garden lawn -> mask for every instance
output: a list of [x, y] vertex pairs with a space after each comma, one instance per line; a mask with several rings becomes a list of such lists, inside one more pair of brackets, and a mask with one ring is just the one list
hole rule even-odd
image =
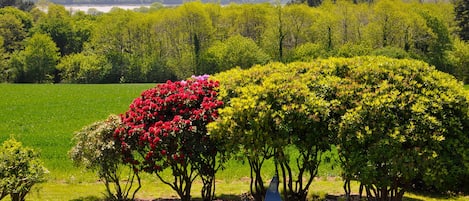
[[77, 175], [80, 175], [80, 170], [73, 167], [72, 163], [67, 154], [68, 150], [72, 147], [71, 141], [74, 132], [79, 130], [83, 127], [96, 121], [106, 119], [109, 114], [117, 114], [124, 113], [133, 99], [139, 96], [142, 91], [151, 87], [155, 84], [117, 84], [95, 85], [41, 84], [0, 84], [1, 99], [0, 100], [0, 142], [5, 141], [8, 137], [12, 136], [25, 145], [33, 148], [41, 153], [41, 159], [45, 164], [46, 168], [50, 171], [49, 178], [54, 180], [58, 179], [62, 180], [75, 178], [80, 180]]

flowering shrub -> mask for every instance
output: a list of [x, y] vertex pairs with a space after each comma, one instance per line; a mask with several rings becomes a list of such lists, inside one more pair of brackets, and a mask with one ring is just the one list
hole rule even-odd
[[[124, 171], [125, 168], [133, 169], [133, 166], [124, 167], [122, 166], [120, 147], [116, 145], [113, 137], [114, 131], [121, 122], [120, 117], [116, 115], [111, 115], [104, 121], [99, 121], [84, 127], [79, 131], [75, 132], [73, 140], [74, 144], [75, 144], [69, 152], [70, 157], [76, 165], [80, 165], [97, 172], [98, 176], [103, 180], [106, 188], [106, 200], [134, 200], [136, 194], [141, 187], [141, 181], [138, 172], [128, 171]], [[133, 186], [135, 179], [137, 183], [137, 186]]]
[[[215, 157], [218, 151], [216, 144], [207, 134], [206, 125], [219, 117], [217, 109], [223, 105], [222, 101], [217, 100], [217, 88], [220, 83], [207, 79], [207, 76], [198, 76], [188, 80], [174, 82], [168, 81], [144, 92], [132, 102], [129, 109], [125, 114], [121, 115], [122, 123], [115, 131], [114, 136], [120, 145], [124, 162], [138, 167], [133, 171], [144, 171], [156, 174], [162, 182], [172, 187], [183, 200], [190, 200], [191, 182], [200, 174], [209, 174], [214, 176], [215, 168]], [[161, 171], [167, 168], [171, 168], [174, 181], [168, 181], [161, 177]], [[204, 196], [203, 194], [204, 199], [211, 199]]]

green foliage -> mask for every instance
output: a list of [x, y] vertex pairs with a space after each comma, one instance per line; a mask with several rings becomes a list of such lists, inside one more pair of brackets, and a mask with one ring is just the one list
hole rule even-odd
[[430, 33], [433, 40], [428, 41], [422, 46], [421, 50], [424, 54], [423, 56], [425, 61], [434, 66], [439, 70], [449, 73], [453, 73], [453, 69], [449, 68], [445, 56], [446, 51], [451, 50], [453, 46], [451, 41], [450, 36], [447, 25], [444, 24], [442, 20], [432, 15], [426, 11], [420, 13], [425, 21], [427, 26], [429, 27], [431, 31]]
[[462, 41], [469, 41], [469, 11], [468, 13], [469, 7], [469, 2], [466, 0], [456, 0], [454, 9], [455, 11], [455, 19], [459, 27], [458, 33]]
[[324, 57], [329, 54], [327, 52], [321, 45], [312, 43], [306, 43], [301, 45], [294, 49], [294, 51], [292, 61], [312, 61], [318, 58], [320, 58]]
[[9, 53], [14, 51], [23, 49], [22, 41], [25, 39], [27, 35], [27, 31], [21, 19], [17, 17], [14, 13], [8, 12], [9, 8], [2, 8], [0, 11], [0, 35], [3, 39], [3, 43], [2, 47]]
[[468, 171], [458, 171], [454, 169], [467, 170], [467, 143], [468, 139], [465, 129], [469, 124], [468, 111], [468, 94], [458, 82], [451, 76], [438, 71], [424, 63], [410, 60], [395, 60], [379, 58], [362, 58], [347, 60], [329, 60], [338, 73], [332, 74], [343, 78], [347, 84], [341, 83], [337, 84], [337, 97], [346, 109], [339, 122], [338, 135], [339, 154], [342, 158], [345, 179], [356, 179], [366, 186], [368, 196], [386, 200], [401, 200], [404, 192], [409, 189], [414, 179], [422, 178], [428, 184], [437, 186], [440, 190], [444, 191], [465, 183], [454, 179], [467, 177]]
[[406, 59], [410, 58], [410, 55], [405, 50], [395, 47], [389, 46], [381, 48], [377, 49], [376, 49], [371, 52], [371, 55], [378, 56], [385, 56], [390, 58], [401, 59]]
[[29, 12], [18, 9], [14, 7], [5, 7], [0, 9], [0, 13], [3, 14], [10, 14], [14, 15], [17, 19], [20, 19], [23, 25], [24, 30], [27, 32], [32, 28], [33, 24], [33, 20], [31, 15]]
[[44, 83], [51, 82], [55, 79], [56, 67], [59, 57], [58, 49], [55, 44], [49, 36], [42, 34], [34, 34], [27, 42], [24, 50], [17, 53], [12, 56], [11, 63], [12, 67], [17, 69], [20, 74], [17, 78], [17, 82], [27, 82]]
[[347, 57], [347, 58], [359, 56], [365, 56], [370, 54], [371, 50], [371, 48], [367, 46], [362, 44], [358, 44], [346, 43], [336, 50], [334, 54], [335, 57]]
[[[247, 70], [234, 69], [217, 75], [215, 79], [226, 80], [220, 84], [220, 97], [229, 100], [225, 108], [220, 110], [220, 119], [209, 125], [211, 134], [220, 138], [228, 139], [228, 149], [235, 153], [240, 152], [250, 163], [255, 188], [250, 190], [254, 193], [263, 192], [262, 178], [257, 176], [261, 171], [264, 160], [274, 157], [282, 169], [284, 177], [285, 199], [302, 200], [302, 191], [288, 186], [293, 182], [298, 182], [290, 173], [291, 157], [283, 151], [289, 146], [299, 150], [300, 154], [297, 158], [298, 174], [302, 175], [302, 165], [313, 178], [318, 160], [306, 156], [316, 156], [328, 148], [330, 140], [338, 145], [345, 180], [359, 180], [367, 190], [367, 196], [379, 199], [401, 200], [404, 192], [417, 180], [421, 179], [428, 185], [433, 186], [441, 192], [462, 190], [453, 186], [467, 186], [466, 182], [455, 179], [467, 177], [467, 135], [464, 129], [469, 126], [468, 105], [468, 94], [452, 76], [438, 71], [424, 63], [412, 60], [399, 60], [382, 57], [360, 57], [349, 59], [335, 59], [321, 60], [312, 63], [272, 64], [264, 66], [257, 66]], [[451, 150], [452, 146], [461, 148]], [[263, 199], [259, 196], [255, 199]]]
[[34, 6], [34, 2], [33, 1], [25, 0], [1, 0], [0, 3], [0, 8], [9, 7], [15, 7], [21, 10], [27, 11], [31, 10]]
[[[182, 80], [193, 74], [216, 73], [238, 65], [264, 64], [266, 59], [281, 62], [308, 61], [312, 58], [326, 58], [330, 56], [341, 56], [348, 57], [375, 54], [371, 50], [391, 47], [400, 49], [399, 55], [386, 55], [399, 58], [405, 51], [411, 58], [423, 60], [446, 72], [459, 73], [449, 62], [445, 52], [452, 49], [453, 38], [449, 35], [457, 31], [456, 22], [448, 13], [454, 12], [450, 3], [425, 3], [385, 0], [370, 4], [347, 1], [324, 1], [320, 6], [312, 7], [302, 4], [275, 5], [266, 3], [262, 4], [231, 4], [224, 6], [212, 3], [190, 2], [174, 7], [162, 7], [157, 3], [152, 8], [133, 11], [116, 8], [110, 12], [101, 14], [69, 13], [63, 6], [50, 4], [47, 13], [34, 8], [29, 14], [13, 8], [1, 8], [0, 32], [4, 39], [4, 46], [8, 53], [23, 50], [26, 38], [34, 33], [49, 34], [59, 49], [62, 57], [72, 54], [98, 55], [105, 58], [111, 67], [107, 77], [102, 81], [108, 83], [131, 82], [163, 82], [167, 80]], [[237, 46], [231, 42], [240, 36], [245, 37]], [[54, 82], [61, 82], [60, 77], [56, 76]], [[71, 82], [66, 77], [63, 82]], [[395, 54], [382, 52], [378, 54]], [[254, 48], [252, 41], [258, 46]], [[17, 60], [8, 62], [15, 64]]]
[[56, 68], [61, 71], [61, 76], [62, 82], [69, 83], [105, 83], [110, 73], [111, 66], [104, 57], [96, 55], [86, 55], [82, 53], [74, 54], [63, 57], [62, 58]]
[[[113, 135], [115, 130], [121, 122], [119, 116], [115, 115], [111, 115], [104, 121], [99, 121], [83, 128], [79, 131], [75, 132], [73, 140], [75, 145], [69, 152], [70, 157], [76, 165], [82, 165], [89, 169], [96, 171], [99, 177], [103, 180], [106, 187], [106, 197], [111, 200], [133, 200], [137, 192], [141, 186], [140, 177], [137, 172], [133, 172], [133, 166], [123, 167], [121, 159], [122, 157], [120, 151], [116, 145]], [[138, 187], [133, 186], [135, 178], [138, 183]], [[125, 173], [127, 168], [129, 169], [127, 177], [123, 176]], [[111, 185], [115, 188], [113, 192]], [[124, 178], [124, 184], [121, 184]], [[129, 194], [133, 191], [131, 195]]]
[[[265, 160], [273, 157], [277, 164], [281, 168], [284, 186], [284, 199], [289, 200], [305, 200], [309, 187], [317, 173], [320, 160], [320, 153], [329, 148], [328, 116], [335, 103], [324, 99], [324, 94], [314, 92], [309, 89], [315, 86], [312, 76], [316, 76], [313, 72], [310, 74], [303, 71], [309, 67], [303, 64], [294, 63], [290, 65], [286, 65], [278, 63], [273, 63], [263, 66], [258, 66], [245, 70], [236, 69], [215, 75], [216, 79], [225, 80], [221, 84], [220, 93], [221, 99], [229, 99], [228, 104], [220, 112], [220, 119], [209, 125], [209, 132], [217, 138], [227, 139], [227, 149], [234, 153], [241, 153], [251, 166], [251, 192], [257, 200], [263, 200], [265, 189], [261, 171]], [[289, 147], [299, 151], [299, 155], [295, 157], [290, 155]]]
[[263, 52], [252, 39], [246, 38], [239, 35], [228, 38], [226, 41], [216, 43], [207, 50], [203, 57], [203, 61], [202, 61], [204, 68], [207, 68], [202, 72], [207, 73], [212, 73], [224, 71], [233, 68], [233, 67], [248, 68], [256, 64], [263, 64], [267, 63], [270, 59], [268, 55]]
[[15, 79], [16, 75], [16, 73], [13, 69], [8, 66], [8, 60], [10, 56], [10, 54], [5, 51], [3, 47], [3, 37], [0, 36], [0, 82], [11, 82]]
[[63, 6], [54, 4], [49, 4], [47, 9], [47, 13], [39, 18], [36, 23], [34, 29], [34, 33], [40, 33], [49, 35], [56, 44], [59, 49], [61, 56], [64, 56], [75, 53], [78, 53], [82, 51], [84, 43], [88, 41], [91, 33], [91, 29], [87, 23], [84, 19], [78, 17], [72, 18], [67, 10]]
[[454, 49], [448, 52], [447, 51], [448, 56], [448, 60], [449, 62], [453, 67], [456, 72], [455, 73], [457, 78], [465, 83], [469, 83], [469, 46], [468, 42], [464, 42], [462, 41], [456, 40], [454, 44]]
[[0, 148], [0, 200], [4, 198], [5, 196], [10, 195], [12, 201], [23, 201], [25, 197], [30, 191], [34, 185], [45, 181], [45, 175], [47, 171], [43, 166], [41, 161], [39, 159], [39, 155], [32, 149], [27, 147], [23, 147], [21, 143], [12, 138], [3, 142]]

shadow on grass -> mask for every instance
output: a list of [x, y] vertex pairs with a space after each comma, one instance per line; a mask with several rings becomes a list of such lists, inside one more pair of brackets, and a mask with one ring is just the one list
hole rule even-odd
[[[339, 201], [346, 200], [345, 196], [343, 195], [326, 195], [323, 199], [323, 197], [317, 195], [313, 195], [313, 196], [312, 200], [317, 201]], [[351, 196], [350, 200], [355, 201], [365, 201], [368, 200], [364, 197], [361, 198], [357, 195], [351, 195]], [[425, 201], [421, 199], [412, 198], [404, 196], [403, 201]]]
[[224, 194], [219, 195], [221, 196], [217, 196], [217, 200], [218, 199], [226, 201], [239, 201], [241, 200], [240, 195]]
[[103, 199], [99, 197], [95, 196], [88, 196], [84, 197], [81, 197], [69, 200], [70, 201], [103, 201]]
[[403, 201], [423, 201], [425, 200], [415, 198], [411, 198], [406, 196], [404, 196]]

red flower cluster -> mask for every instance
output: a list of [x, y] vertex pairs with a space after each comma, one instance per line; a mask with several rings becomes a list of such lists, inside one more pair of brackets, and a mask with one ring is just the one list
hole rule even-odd
[[143, 92], [140, 97], [134, 100], [125, 114], [121, 115], [122, 125], [115, 130], [115, 139], [120, 143], [125, 162], [135, 165], [140, 165], [141, 169], [151, 172], [159, 171], [171, 165], [188, 163], [201, 147], [204, 147], [203, 143], [206, 136], [206, 125], [218, 118], [218, 114], [217, 109], [223, 106], [223, 102], [217, 99], [217, 93], [216, 89], [220, 84], [215, 81], [204, 79], [190, 79], [185, 81], [172, 82], [170, 81]]

